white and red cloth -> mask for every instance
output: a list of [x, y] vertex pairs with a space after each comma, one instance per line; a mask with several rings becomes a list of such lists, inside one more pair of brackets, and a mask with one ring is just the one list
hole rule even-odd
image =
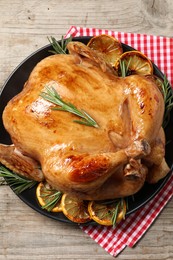
[[[133, 247], [139, 240], [149, 228], [153, 222], [168, 202], [173, 196], [173, 173], [169, 179], [164, 186], [154, 198], [147, 203], [147, 204], [128, 216], [120, 223], [114, 228], [112, 227], [97, 226], [91, 225], [85, 227], [81, 226], [81, 229], [86, 233], [102, 247], [109, 253], [113, 256], [117, 256], [126, 246]], [[158, 67], [167, 77], [173, 87], [173, 67], [170, 66], [173, 65], [173, 38], [155, 36], [151, 35], [130, 33], [118, 32], [106, 30], [91, 28], [85, 28], [73, 26], [67, 31], [66, 37], [69, 37], [71, 34], [73, 37], [82, 36], [94, 36], [102, 34], [107, 34], [113, 36], [118, 39], [123, 43], [127, 44], [143, 53], [155, 63]]]

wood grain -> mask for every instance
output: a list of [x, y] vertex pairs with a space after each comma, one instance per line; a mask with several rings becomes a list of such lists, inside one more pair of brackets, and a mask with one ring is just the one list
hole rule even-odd
[[[105, 1], [101, 0], [37, 0], [0, 0], [0, 86], [1, 88], [9, 75], [20, 62], [34, 51], [48, 43], [47, 36], [53, 35], [58, 39], [73, 25], [87, 27], [93, 27], [127, 32], [144, 33], [172, 37], [173, 27], [173, 0], [116, 0], [118, 1], [110, 0]], [[112, 259], [112, 257], [76, 226], [58, 222], [41, 215], [30, 208], [21, 201], [11, 190], [8, 186], [0, 186], [0, 260], [28, 260], [81, 259]], [[173, 200], [171, 200], [149, 230], [134, 249], [126, 248], [118, 257], [118, 259], [137, 259], [141, 260], [154, 259], [160, 260], [165, 259], [169, 260], [173, 259]]]

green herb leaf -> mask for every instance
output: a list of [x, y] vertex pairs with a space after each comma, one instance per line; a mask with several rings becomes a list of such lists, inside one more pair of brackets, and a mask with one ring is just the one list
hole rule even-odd
[[123, 215], [123, 219], [125, 219], [126, 210], [124, 206], [125, 202], [126, 203], [124, 199], [122, 198], [121, 198], [116, 202], [115, 207], [112, 212], [112, 224], [114, 228], [116, 225], [117, 220], [119, 212], [121, 212], [122, 210]]
[[[47, 195], [46, 193], [43, 195], [41, 196], [44, 197], [44, 200], [46, 204], [41, 208], [45, 209], [50, 212], [56, 205], [61, 198], [63, 193], [61, 192], [60, 191], [47, 189], [47, 193], [48, 191]], [[51, 196], [50, 194], [51, 191]]]
[[121, 61], [123, 60], [120, 60], [120, 73], [119, 71], [120, 77], [126, 77], [128, 75], [129, 71], [129, 67], [131, 62], [131, 58], [130, 57], [128, 64], [126, 64], [125, 60]]
[[[115, 201], [110, 200], [106, 200], [101, 203], [103, 205], [108, 205], [108, 207], [110, 207], [109, 211], [105, 214], [104, 212], [103, 217], [104, 217], [109, 214], [111, 217], [113, 227], [115, 227], [117, 223], [118, 214], [122, 211], [123, 215], [123, 219], [125, 219], [126, 212], [128, 208], [128, 197], [125, 199], [121, 198], [113, 200]], [[126, 207], [123, 206], [126, 205]]]
[[58, 106], [51, 109], [54, 110], [58, 110], [68, 112], [74, 114], [82, 119], [80, 120], [74, 120], [74, 122], [81, 124], [88, 125], [86, 126], [98, 127], [98, 125], [96, 122], [86, 111], [82, 110], [78, 110], [73, 104], [63, 101], [60, 96], [57, 92], [53, 87], [46, 87], [47, 92], [41, 92], [40, 95], [42, 98]]
[[118, 215], [119, 210], [120, 202], [118, 202], [115, 207], [112, 213], [112, 224], [114, 228], [116, 225], [116, 223]]
[[0, 177], [3, 177], [6, 181], [9, 186], [12, 187], [15, 193], [18, 194], [22, 193], [25, 190], [31, 188], [35, 185], [36, 185], [37, 182], [33, 180], [30, 180], [24, 177], [22, 177], [15, 173], [10, 171], [10, 170], [3, 166], [0, 166]]
[[55, 51], [50, 51], [52, 50], [48, 51], [54, 54], [66, 54], [67, 52], [67, 45], [71, 40], [72, 42], [72, 36], [68, 37], [70, 38], [64, 39], [64, 37], [62, 36], [60, 44], [54, 37], [51, 36], [50, 39], [48, 36], [48, 39], [54, 50]]
[[171, 85], [170, 85], [168, 80], [165, 74], [164, 76], [164, 80], [162, 84], [161, 83], [162, 88], [162, 92], [164, 99], [165, 106], [165, 110], [163, 122], [163, 128], [166, 128], [167, 124], [168, 125], [170, 118], [170, 113], [173, 107], [173, 91]]

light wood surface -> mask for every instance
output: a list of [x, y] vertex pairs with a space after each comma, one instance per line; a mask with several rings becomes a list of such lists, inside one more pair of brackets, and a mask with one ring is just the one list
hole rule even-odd
[[[65, 34], [71, 25], [109, 29], [117, 31], [153, 34], [172, 37], [173, 29], [173, 0], [115, 0], [57, 0], [0, 0], [0, 88], [14, 68], [25, 58], [34, 51], [48, 43], [47, 36], [53, 35], [58, 39]], [[41, 215], [30, 208], [21, 201], [11, 190], [8, 186], [0, 186], [0, 260], [32, 260], [77, 259], [112, 259], [112, 257], [76, 226], [71, 225], [58, 222]], [[153, 259], [161, 260], [162, 259], [173, 260], [173, 200], [171, 200], [149, 230], [134, 249], [126, 248], [118, 257], [118, 259], [138, 259], [142, 260]]]

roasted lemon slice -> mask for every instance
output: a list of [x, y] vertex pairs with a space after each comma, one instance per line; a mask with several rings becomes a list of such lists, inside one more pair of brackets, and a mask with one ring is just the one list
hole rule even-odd
[[71, 197], [70, 195], [66, 194], [65, 193], [62, 197], [61, 202], [62, 210], [64, 214], [67, 218], [73, 222], [78, 223], [85, 223], [91, 220], [88, 211], [88, 203], [75, 197]]
[[126, 205], [125, 200], [122, 199], [110, 204], [106, 204], [98, 203], [94, 201], [89, 202], [88, 206], [88, 210], [91, 218], [92, 219], [96, 222], [102, 225], [109, 226], [115, 225], [115, 224], [120, 222], [121, 220], [125, 218], [126, 210]]
[[117, 71], [119, 76], [123, 76], [124, 77], [130, 75], [136, 74], [141, 75], [149, 75], [153, 74], [153, 67], [152, 63], [145, 55], [138, 51], [127, 51], [129, 52], [124, 52], [120, 57], [118, 61], [115, 64], [115, 68]]
[[56, 212], [60, 212], [62, 211], [61, 204], [61, 199], [62, 193], [56, 190], [52, 189], [48, 183], [44, 182], [40, 182], [37, 187], [36, 192], [36, 196], [39, 203], [42, 207], [48, 211]]
[[103, 58], [105, 61], [113, 66], [117, 60], [121, 55], [123, 52], [123, 50], [120, 42], [115, 38], [111, 36], [103, 34], [103, 35], [96, 36], [92, 38], [91, 39], [87, 45], [87, 46], [101, 54]]

